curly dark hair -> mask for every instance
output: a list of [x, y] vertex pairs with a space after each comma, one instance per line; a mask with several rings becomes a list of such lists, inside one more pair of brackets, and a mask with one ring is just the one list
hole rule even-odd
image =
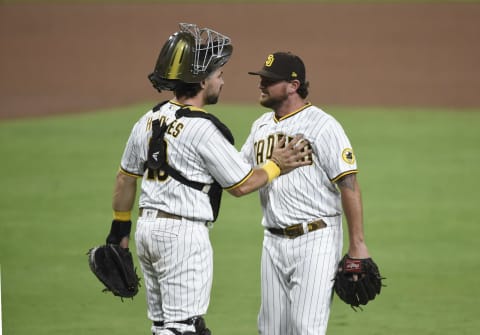
[[304, 99], [308, 96], [309, 92], [309, 83], [308, 81], [304, 81], [306, 82], [300, 84], [299, 88], [297, 89], [297, 93]]
[[180, 81], [179, 81], [175, 87], [175, 89], [173, 90], [176, 97], [181, 97], [190, 98], [194, 97], [200, 92], [201, 88], [201, 87], [200, 83], [187, 83]]

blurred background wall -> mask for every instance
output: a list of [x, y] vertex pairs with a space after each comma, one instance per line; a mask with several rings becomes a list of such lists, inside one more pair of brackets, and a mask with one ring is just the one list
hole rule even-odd
[[178, 22], [187, 22], [209, 27], [232, 37], [235, 53], [225, 68], [225, 85], [220, 103], [256, 103], [258, 96], [258, 78], [247, 75], [247, 71], [259, 69], [270, 52], [279, 50], [295, 52], [304, 59], [311, 87], [310, 100], [319, 105], [468, 107], [480, 107], [480, 42], [480, 4], [91, 4], [4, 4], [0, 5], [0, 116], [5, 117], [76, 112], [170, 98], [169, 92], [158, 94], [150, 85], [147, 76], [153, 69], [160, 48], [169, 35], [178, 30]]

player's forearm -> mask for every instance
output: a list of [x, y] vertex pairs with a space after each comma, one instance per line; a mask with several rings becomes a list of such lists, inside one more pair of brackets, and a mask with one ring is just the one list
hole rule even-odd
[[257, 190], [268, 183], [268, 174], [264, 169], [260, 168], [254, 168], [253, 172], [249, 178], [245, 180], [245, 182], [232, 189], [227, 190], [229, 193], [236, 197], [240, 197], [250, 193]]
[[128, 248], [129, 240], [129, 236], [131, 228], [131, 212], [135, 199], [137, 183], [137, 178], [118, 172], [116, 178], [115, 186], [113, 195], [112, 206], [114, 213], [114, 220], [112, 224], [110, 233], [107, 237], [107, 243], [111, 243], [120, 244], [121, 247]]
[[348, 252], [352, 258], [363, 258], [368, 257], [368, 251], [365, 243], [363, 225], [363, 208], [360, 188], [357, 180], [355, 174], [351, 174], [341, 179], [338, 183], [338, 185], [341, 191], [342, 199], [342, 205], [348, 228], [349, 238], [349, 247]]
[[112, 203], [112, 207], [115, 212], [129, 212], [132, 210], [134, 203], [136, 194], [137, 182], [137, 178], [125, 174], [121, 172], [118, 172], [116, 178], [115, 186], [114, 190]]
[[274, 146], [271, 157], [260, 167], [254, 169], [252, 175], [242, 184], [232, 189], [228, 190], [230, 194], [239, 197], [257, 190], [273, 180], [281, 174], [286, 174], [300, 167], [312, 164], [311, 159], [312, 150], [308, 141], [303, 141], [303, 135], [297, 135], [287, 144], [285, 144], [286, 140], [285, 136]]

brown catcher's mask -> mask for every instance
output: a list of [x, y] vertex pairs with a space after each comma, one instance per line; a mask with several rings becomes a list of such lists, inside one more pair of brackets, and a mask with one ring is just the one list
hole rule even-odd
[[163, 46], [157, 60], [154, 71], [148, 77], [152, 84], [158, 91], [167, 90], [174, 90], [179, 81], [186, 83], [199, 83], [206, 78], [217, 69], [227, 63], [233, 51], [233, 47], [229, 38], [208, 28], [199, 28], [194, 24], [180, 23], [180, 30], [169, 37], [169, 38]]

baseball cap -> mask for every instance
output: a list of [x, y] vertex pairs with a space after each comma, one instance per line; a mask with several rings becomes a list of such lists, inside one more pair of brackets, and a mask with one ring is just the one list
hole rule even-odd
[[277, 52], [268, 55], [263, 67], [261, 70], [254, 72], [248, 72], [248, 74], [253, 75], [259, 75], [270, 79], [277, 80], [286, 80], [288, 81], [296, 79], [303, 83], [305, 82], [305, 67], [303, 62], [301, 58], [289, 52]]

